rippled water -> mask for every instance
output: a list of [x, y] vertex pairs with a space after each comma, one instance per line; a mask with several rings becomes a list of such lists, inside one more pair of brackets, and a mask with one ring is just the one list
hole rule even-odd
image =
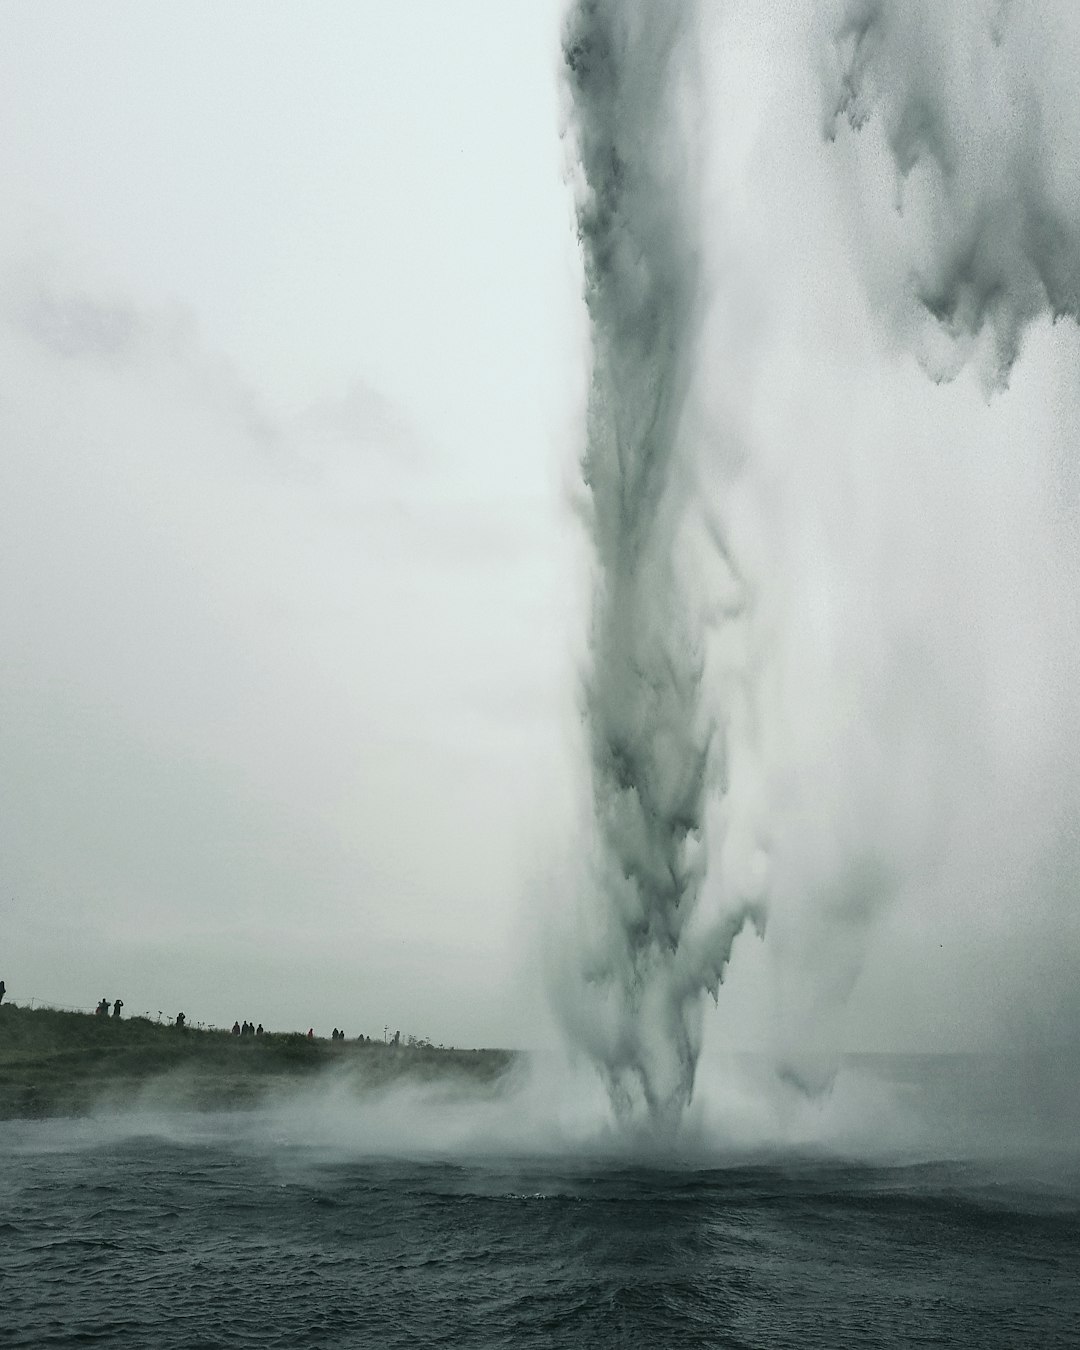
[[1074, 1164], [946, 1164], [876, 1167], [794, 1157], [727, 1166], [656, 1168], [585, 1159], [398, 1161], [346, 1156], [286, 1139], [245, 1119], [205, 1116], [157, 1126], [45, 1123], [0, 1125], [0, 1343], [9, 1346], [223, 1347], [624, 1346], [806, 1347], [935, 1345], [957, 1347], [1076, 1346], [1080, 1341], [1080, 1179]]

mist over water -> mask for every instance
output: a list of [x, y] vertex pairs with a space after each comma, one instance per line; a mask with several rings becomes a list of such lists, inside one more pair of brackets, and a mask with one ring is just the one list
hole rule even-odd
[[292, 1150], [299, 1159], [399, 1159], [488, 1166], [503, 1160], [543, 1160], [553, 1168], [583, 1166], [692, 1171], [802, 1162], [829, 1167], [912, 1167], [949, 1160], [985, 1165], [1001, 1176], [1038, 1166], [1048, 1175], [1076, 1173], [1075, 1120], [1080, 1109], [1080, 1063], [1075, 1053], [1051, 1059], [1028, 1055], [844, 1056], [826, 1092], [811, 1094], [778, 1076], [769, 1055], [728, 1054], [701, 1062], [701, 1075], [710, 1090], [697, 1093], [683, 1114], [678, 1133], [632, 1128], [612, 1114], [604, 1085], [588, 1065], [569, 1066], [559, 1054], [529, 1056], [491, 1084], [460, 1075], [366, 1083], [355, 1071], [331, 1070], [307, 1081], [278, 1085], [241, 1109], [192, 1110], [181, 1073], [147, 1080], [137, 1098], [119, 1103], [106, 1090], [90, 1112], [79, 1117], [0, 1122], [0, 1146], [32, 1151], [89, 1150], [135, 1138], [158, 1138], [178, 1144], [233, 1140], [273, 1155]]
[[[1077, 710], [1078, 357], [1077, 318], [1080, 21], [1068, 5], [914, 5], [858, 0], [824, 8], [582, 3], [567, 19], [563, 51], [592, 361], [582, 469], [594, 563], [594, 595], [583, 696], [592, 820], [575, 889], [578, 912], [553, 995], [571, 1038], [597, 1066], [618, 1118], [671, 1128], [724, 1102], [724, 1049], [753, 1042], [797, 1094], [837, 1090], [843, 1048], [1023, 1050], [1050, 1066], [1077, 1029]], [[697, 1072], [704, 1044], [715, 1048], [705, 1086]]]
[[619, 1152], [571, 1156], [415, 1152], [408, 1138], [384, 1155], [356, 1137], [356, 1118], [309, 1113], [206, 1117], [0, 1126], [6, 1338], [11, 1347], [72, 1346], [94, 1340], [134, 1347], [366, 1344], [407, 1347], [445, 1344], [562, 1346], [568, 1344], [818, 1346], [860, 1342], [897, 1347], [923, 1342], [1006, 1350], [1018, 1344], [1066, 1345], [1076, 1322], [1077, 1170], [948, 1163], [874, 1168], [795, 1156], [730, 1159], [719, 1167], [705, 1157], [638, 1158]]

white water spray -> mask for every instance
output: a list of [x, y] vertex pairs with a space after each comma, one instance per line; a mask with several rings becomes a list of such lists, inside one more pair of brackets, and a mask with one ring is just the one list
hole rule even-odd
[[723, 772], [723, 728], [712, 721], [699, 696], [705, 660], [703, 633], [679, 573], [675, 549], [693, 487], [685, 415], [702, 300], [698, 231], [695, 59], [696, 6], [656, 3], [628, 6], [603, 0], [583, 0], [570, 17], [564, 46], [583, 181], [578, 213], [593, 343], [593, 363], [583, 475], [589, 491], [597, 570], [592, 626], [592, 661], [585, 685], [595, 826], [591, 871], [585, 883], [602, 908], [599, 939], [588, 954], [585, 979], [596, 995], [586, 1037], [620, 1112], [631, 1112], [642, 1102], [652, 1119], [676, 1120], [691, 1097], [701, 1037], [701, 1006], [705, 991], [717, 992], [735, 938], [749, 917], [761, 923], [761, 909], [748, 903], [702, 932], [689, 936], [708, 855], [704, 813], [706, 794]]
[[[847, 0], [835, 25], [827, 87], [827, 134], [835, 138], [842, 123], [882, 139], [895, 167], [895, 204], [903, 225], [899, 252], [888, 269], [900, 283], [889, 307], [933, 379], [952, 379], [969, 359], [977, 361], [987, 387], [1003, 385], [1019, 355], [1025, 330], [1042, 314], [1080, 319], [1080, 230], [1075, 209], [1080, 191], [1080, 120], [1075, 105], [1076, 30], [1067, 9], [1055, 4], [1023, 4], [994, 0], [945, 6], [927, 0]], [[871, 251], [888, 244], [889, 234], [875, 232]]]
[[[1076, 664], [1075, 474], [1061, 456], [1077, 407], [1061, 335], [1045, 338], [1046, 321], [1078, 314], [1080, 242], [1075, 236], [1080, 133], [1069, 63], [1080, 37], [1065, 8], [989, 4], [958, 8], [868, 0], [762, 16], [756, 6], [733, 4], [722, 19], [692, 6], [580, 0], [566, 25], [565, 54], [580, 175], [578, 215], [593, 349], [584, 472], [596, 569], [585, 700], [592, 810], [578, 991], [559, 1003], [574, 1036], [598, 1065], [618, 1112], [677, 1123], [694, 1091], [706, 993], [717, 994], [741, 930], [768, 925], [765, 1021], [778, 1067], [809, 1089], [829, 1083], [844, 1036], [843, 1015], [883, 921], [904, 944], [908, 983], [893, 996], [917, 1013], [922, 980], [939, 991], [938, 1043], [956, 1045], [1044, 953], [1077, 948], [1066, 892], [1074, 864], [1067, 805], [1080, 799], [1065, 689]], [[1060, 1028], [1067, 994], [1057, 973], [1022, 1010], [995, 1020], [994, 1038], [1036, 1020]], [[714, 87], [702, 29], [729, 19], [743, 50], [725, 69], [736, 91]], [[1031, 382], [985, 405], [962, 376], [972, 366], [986, 389], [1003, 389], [1032, 334], [1039, 345]], [[740, 107], [739, 59], [752, 70], [754, 114]], [[942, 982], [926, 960], [941, 951], [960, 977]], [[905, 1028], [872, 1026], [871, 1039], [902, 1042]], [[735, 166], [724, 197], [709, 179]]]

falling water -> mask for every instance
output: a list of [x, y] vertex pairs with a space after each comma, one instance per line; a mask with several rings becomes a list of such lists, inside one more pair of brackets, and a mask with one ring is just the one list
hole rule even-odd
[[[1076, 664], [1069, 586], [1076, 575], [1071, 471], [1055, 467], [1068, 417], [1019, 457], [1008, 449], [1038, 397], [1005, 389], [1038, 325], [1080, 314], [1079, 126], [1068, 59], [1080, 41], [1069, 7], [858, 0], [763, 17], [753, 4], [724, 8], [751, 36], [758, 80], [772, 80], [756, 154], [781, 166], [741, 184], [749, 205], [718, 222], [704, 205], [716, 149], [706, 110], [719, 96], [721, 125], [744, 111], [712, 86], [702, 28], [727, 22], [693, 4], [577, 0], [565, 25], [564, 56], [592, 360], [583, 473], [595, 570], [584, 699], [592, 815], [581, 894], [580, 997], [562, 1008], [574, 1036], [597, 1063], [618, 1113], [673, 1126], [693, 1096], [707, 993], [716, 997], [740, 931], [767, 925], [776, 1020], [789, 1044], [840, 1046], [839, 1015], [857, 983], [876, 927], [901, 901], [944, 931], [978, 931], [967, 910], [1013, 903], [1004, 878], [1028, 875], [1024, 900], [1031, 963], [1061, 944], [1072, 856], [1066, 806], [1077, 794], [1063, 681]], [[761, 371], [775, 417], [743, 398], [746, 426], [736, 429], [710, 407], [708, 334], [722, 232], [729, 256], [745, 258], [754, 322], [728, 316], [727, 352]], [[701, 488], [717, 444], [744, 434], [740, 518], [733, 524], [731, 479]], [[1038, 378], [1069, 409], [1058, 344], [1043, 348]], [[740, 633], [728, 685], [716, 688], [716, 628]], [[703, 539], [727, 593], [720, 603], [704, 562]], [[969, 370], [993, 405], [971, 406]], [[1045, 811], [1038, 796], [1052, 782], [1061, 804]], [[807, 1087], [829, 1082], [828, 1064], [820, 1076], [791, 1071]]]
[[564, 56], [574, 102], [574, 126], [583, 178], [578, 210], [594, 356], [583, 473], [589, 492], [597, 571], [591, 635], [592, 661], [585, 684], [596, 836], [590, 886], [604, 911], [605, 941], [589, 954], [588, 979], [608, 1006], [610, 1033], [593, 1047], [618, 1109], [631, 1112], [642, 1101], [652, 1119], [676, 1120], [692, 1094], [704, 992], [717, 989], [734, 939], [752, 910], [732, 914], [704, 940], [686, 941], [707, 860], [703, 799], [722, 755], [722, 729], [711, 721], [699, 698], [704, 662], [702, 636], [681, 584], [673, 553], [688, 490], [684, 417], [701, 302], [696, 175], [694, 64], [695, 5], [582, 0], [569, 19]]

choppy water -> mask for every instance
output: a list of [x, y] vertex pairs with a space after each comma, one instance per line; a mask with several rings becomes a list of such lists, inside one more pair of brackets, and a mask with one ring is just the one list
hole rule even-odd
[[720, 1166], [642, 1167], [607, 1160], [505, 1159], [402, 1161], [344, 1156], [221, 1117], [189, 1117], [175, 1130], [50, 1122], [0, 1125], [0, 1343], [9, 1347], [250, 1347], [601, 1346], [832, 1347], [847, 1346], [1052, 1347], [1080, 1345], [1080, 1175], [1074, 1163], [865, 1165], [795, 1156]]

